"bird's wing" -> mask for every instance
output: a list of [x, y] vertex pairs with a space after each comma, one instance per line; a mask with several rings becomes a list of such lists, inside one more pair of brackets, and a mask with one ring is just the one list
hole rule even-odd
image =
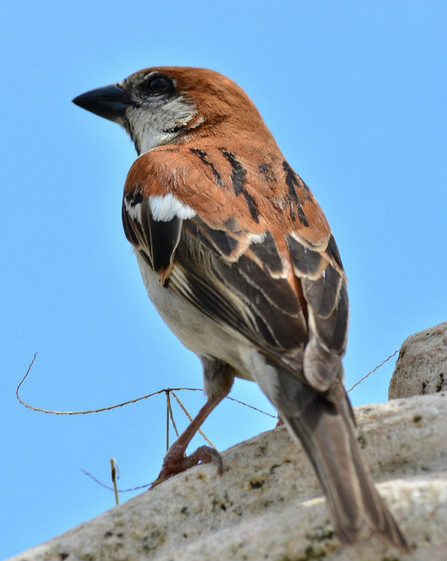
[[123, 203], [123, 221], [127, 238], [160, 276], [160, 281], [187, 299], [207, 316], [241, 334], [274, 360], [300, 375], [317, 391], [326, 391], [341, 368], [340, 358], [345, 348], [348, 311], [346, 280], [336, 244], [322, 211], [306, 185], [278, 153], [266, 155], [255, 146], [234, 151], [221, 147], [212, 148], [194, 144], [157, 148], [139, 157], [128, 173]]

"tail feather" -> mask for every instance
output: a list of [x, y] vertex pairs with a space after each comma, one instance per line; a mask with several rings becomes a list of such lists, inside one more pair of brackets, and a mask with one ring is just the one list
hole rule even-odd
[[349, 401], [344, 390], [339, 382], [335, 382], [338, 386], [335, 399], [317, 393], [288, 372], [278, 372], [279, 387], [273, 400], [292, 436], [301, 442], [313, 465], [328, 501], [336, 532], [342, 542], [353, 545], [374, 532], [380, 538], [404, 551], [412, 551], [388, 508], [378, 493], [361, 453], [356, 437]]

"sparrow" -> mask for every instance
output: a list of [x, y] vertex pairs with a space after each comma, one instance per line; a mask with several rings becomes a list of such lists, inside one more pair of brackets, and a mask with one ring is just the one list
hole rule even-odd
[[180, 341], [201, 358], [207, 401], [193, 421], [167, 453], [157, 483], [197, 463], [216, 459], [221, 470], [220, 455], [204, 446], [190, 456], [185, 455], [188, 444], [204, 420], [230, 391], [235, 377], [255, 381], [275, 407], [293, 439], [302, 445], [314, 468], [328, 502], [337, 535], [344, 544], [357, 543], [372, 533], [404, 551], [410, 551], [407, 541], [375, 487], [357, 443], [353, 411], [344, 388], [342, 358], [346, 347], [348, 323], [347, 282], [339, 252], [328, 223], [312, 192], [286, 160], [254, 104], [236, 83], [213, 70], [185, 67], [155, 67], [139, 71], [120, 82], [84, 93], [73, 100], [78, 106], [121, 125], [131, 137], [139, 156], [129, 170], [124, 188], [122, 219], [126, 237], [133, 247], [148, 294], [158, 312]]

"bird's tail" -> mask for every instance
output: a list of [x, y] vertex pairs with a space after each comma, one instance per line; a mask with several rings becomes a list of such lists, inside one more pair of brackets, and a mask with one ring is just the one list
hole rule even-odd
[[367, 536], [374, 533], [383, 540], [404, 551], [412, 550], [388, 508], [378, 493], [360, 450], [356, 437], [353, 416], [349, 401], [342, 384], [336, 381], [338, 397], [328, 399], [302, 383], [297, 377], [285, 372], [280, 372], [278, 377], [280, 382], [275, 401], [285, 423], [293, 437], [301, 442], [314, 467], [328, 501], [336, 532], [342, 542], [352, 544], [360, 541]]

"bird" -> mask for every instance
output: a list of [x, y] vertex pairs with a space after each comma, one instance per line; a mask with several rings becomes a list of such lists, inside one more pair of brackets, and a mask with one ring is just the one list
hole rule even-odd
[[233, 80], [215, 71], [195, 67], [165, 66], [141, 69], [118, 83], [85, 92], [72, 100], [76, 105], [122, 126], [132, 139], [138, 155], [126, 177], [122, 207], [123, 230], [135, 253], [148, 296], [160, 315], [179, 340], [199, 357], [202, 363], [206, 404], [167, 452], [156, 484], [200, 462], [216, 460], [220, 474], [223, 462], [216, 450], [203, 446], [188, 457], [185, 449], [208, 415], [229, 393], [236, 377], [256, 382], [278, 412], [292, 439], [303, 447], [315, 471], [328, 504], [337, 536], [343, 544], [355, 544], [374, 534], [388, 544], [410, 552], [409, 543], [376, 489], [357, 442], [354, 413], [345, 389], [342, 359], [346, 347], [349, 309], [346, 276], [334, 236], [322, 210], [308, 186], [288, 163], [252, 100]]

